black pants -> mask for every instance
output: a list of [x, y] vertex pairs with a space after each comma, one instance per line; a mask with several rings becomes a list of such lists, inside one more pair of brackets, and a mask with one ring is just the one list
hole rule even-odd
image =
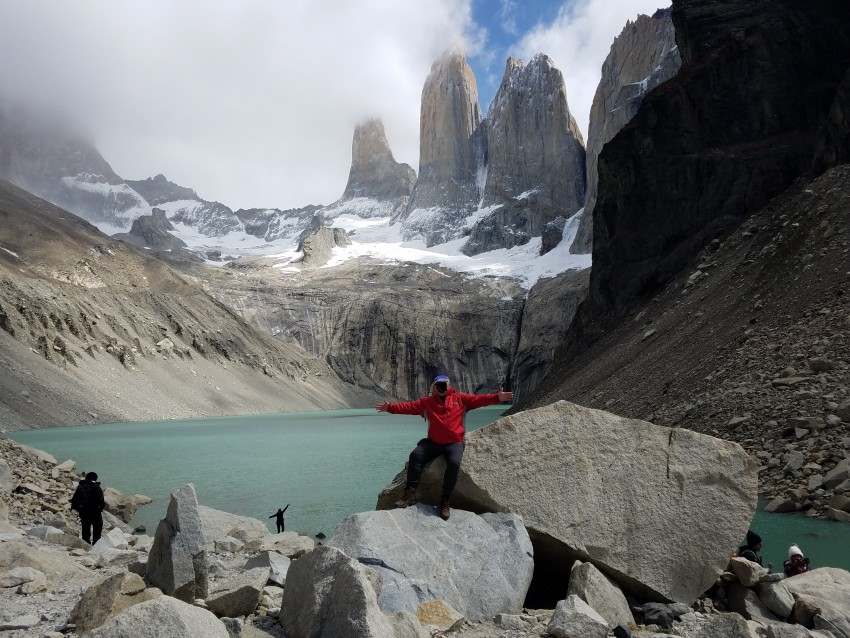
[[284, 530], [284, 521], [281, 517], [281, 519], [276, 519], [277, 534], [278, 533], [282, 533]]
[[102, 514], [99, 510], [94, 512], [80, 512], [82, 533], [81, 535], [83, 540], [92, 545], [93, 545], [100, 539], [103, 526]]
[[426, 465], [431, 461], [440, 456], [444, 456], [446, 463], [446, 468], [443, 481], [442, 498], [448, 500], [454, 491], [465, 446], [463, 443], [439, 444], [426, 438], [419, 441], [416, 448], [412, 451], [409, 458], [407, 480], [407, 487], [414, 490], [417, 488], [422, 473]]

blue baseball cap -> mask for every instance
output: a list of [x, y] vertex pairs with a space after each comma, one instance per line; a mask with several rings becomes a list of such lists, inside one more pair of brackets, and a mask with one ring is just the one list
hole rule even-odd
[[443, 375], [439, 375], [434, 378], [433, 383], [444, 382], [448, 383], [449, 382], [449, 378], [447, 376]]

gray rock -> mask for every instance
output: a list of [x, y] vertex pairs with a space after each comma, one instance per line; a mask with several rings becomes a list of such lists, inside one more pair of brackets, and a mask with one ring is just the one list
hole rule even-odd
[[791, 577], [783, 581], [787, 589], [797, 600], [793, 612], [796, 622], [803, 624], [808, 624], [806, 620], [810, 621], [815, 617], [803, 618], [798, 617], [798, 607], [801, 603], [801, 599], [809, 599], [817, 610], [817, 614], [832, 625], [846, 637], [850, 637], [850, 572], [841, 569], [825, 567]]
[[208, 551], [213, 551], [215, 542], [228, 536], [238, 539], [244, 543], [250, 540], [260, 540], [267, 536], [269, 532], [265, 523], [257, 519], [233, 514], [202, 505], [198, 505], [197, 509], [203, 529]]
[[135, 605], [161, 596], [162, 592], [155, 588], [147, 589], [141, 577], [133, 573], [123, 572], [103, 578], [88, 588], [74, 607], [70, 616], [71, 621], [76, 624], [78, 633], [83, 634], [102, 625], [110, 618]]
[[392, 625], [379, 609], [376, 594], [366, 575], [363, 567], [335, 547], [320, 546], [293, 562], [288, 573], [281, 611], [281, 620], [288, 638], [321, 638], [325, 636], [356, 636], [364, 638], [394, 638]]
[[624, 595], [617, 585], [590, 563], [583, 563], [577, 560], [570, 572], [567, 596], [576, 595], [589, 605], [612, 627], [622, 624], [625, 625], [634, 624], [635, 620]]
[[[729, 561], [728, 552], [745, 534], [756, 508], [757, 493], [756, 462], [737, 444], [679, 428], [671, 429], [560, 401], [551, 405], [505, 417], [485, 428], [468, 434], [464, 460], [453, 499], [455, 506], [480, 511], [509, 511], [521, 515], [530, 535], [546, 538], [548, 542], [536, 548], [535, 560], [569, 569], [575, 557], [595, 563], [627, 592], [650, 598], [658, 597], [690, 604], [710, 587]], [[417, 493], [424, 500], [439, 498], [442, 478], [437, 461], [424, 474]], [[403, 475], [379, 495], [378, 508], [390, 507], [403, 491]]]
[[5, 621], [0, 621], [0, 631], [6, 631], [18, 629], [28, 629], [34, 627], [39, 624], [40, 620], [38, 616], [27, 614], [12, 618], [11, 620]]
[[255, 611], [268, 579], [269, 571], [268, 567], [258, 567], [236, 575], [221, 583], [216, 584], [206, 600], [207, 607], [218, 616], [234, 617], [249, 615]]
[[8, 464], [5, 459], [0, 458], [0, 491], [8, 492], [15, 488], [16, 483]]
[[26, 583], [38, 580], [44, 580], [45, 574], [38, 570], [31, 567], [15, 567], [0, 574], [0, 587], [5, 588], [10, 588], [19, 586]]
[[189, 604], [170, 596], [163, 596], [135, 605], [108, 620], [87, 635], [92, 638], [161, 638], [167, 636], [186, 638], [229, 638], [229, 634], [224, 624], [209, 611]]
[[52, 582], [71, 581], [93, 577], [91, 571], [79, 565], [76, 561], [62, 553], [47, 551], [38, 547], [34, 547], [25, 542], [12, 540], [0, 543], [0, 573], [4, 572], [17, 567], [31, 567], [43, 573]]
[[643, 623], [649, 625], [656, 625], [664, 628], [668, 628], [672, 627], [674, 618], [673, 611], [670, 606], [663, 603], [649, 602], [642, 605], [641, 610], [643, 618]]
[[741, 557], [733, 557], [730, 562], [733, 572], [740, 583], [746, 587], [752, 587], [759, 583], [762, 577], [768, 573], [767, 569], [757, 563]]
[[681, 64], [675, 31], [669, 10], [661, 10], [650, 16], [638, 15], [636, 21], [630, 21], [615, 39], [603, 64], [601, 77], [594, 96], [590, 114], [587, 145], [587, 157], [588, 191], [581, 222], [570, 250], [571, 253], [590, 253], [592, 248], [593, 216], [598, 190], [598, 158], [604, 146], [633, 118], [646, 95], [655, 87], [676, 74]]
[[847, 459], [843, 459], [831, 470], [824, 475], [823, 487], [826, 489], [832, 489], [836, 487], [844, 481], [850, 479], [850, 461]]
[[762, 603], [774, 614], [780, 619], [785, 620], [790, 616], [794, 603], [794, 599], [782, 580], [775, 582], [761, 582], [757, 588], [757, 594]]
[[309, 537], [295, 532], [283, 532], [278, 534], [264, 536], [259, 547], [259, 551], [267, 551], [279, 553], [291, 559], [297, 558], [314, 549], [315, 545], [315, 541]]
[[341, 199], [366, 198], [381, 201], [403, 201], [405, 204], [412, 193], [416, 178], [415, 171], [407, 164], [396, 162], [386, 138], [383, 124], [380, 119], [372, 119], [357, 126], [354, 133], [352, 144], [352, 161], [347, 184]]
[[767, 625], [772, 622], [778, 622], [779, 620], [758, 597], [755, 591], [739, 583], [732, 583], [727, 589], [727, 600], [729, 610], [734, 611], [749, 620], [755, 620]]
[[430, 600], [444, 600], [471, 621], [490, 619], [498, 613], [518, 613], [521, 609], [534, 569], [533, 550], [522, 520], [514, 514], [486, 514], [480, 516], [455, 508], [448, 522], [439, 518], [430, 506], [419, 504], [406, 509], [360, 513], [346, 518], [326, 545], [339, 549], [352, 558], [377, 570], [384, 577], [379, 602], [382, 611], [415, 611], [421, 603]]
[[416, 617], [421, 625], [428, 627], [430, 631], [449, 633], [458, 629], [463, 626], [465, 620], [464, 616], [444, 600], [430, 600], [424, 602], [419, 605], [416, 611]]
[[741, 615], [733, 613], [723, 613], [721, 614], [712, 614], [696, 620], [684, 621], [677, 625], [677, 634], [683, 638], [754, 638], [755, 634], [751, 631], [747, 621]]
[[286, 576], [291, 563], [291, 559], [284, 555], [273, 552], [264, 551], [248, 559], [245, 564], [245, 569], [250, 569], [260, 567], [269, 568], [269, 573], [268, 580], [282, 586], [285, 585]]
[[386, 613], [385, 615], [392, 629], [394, 638], [430, 638], [430, 633], [424, 628], [415, 615], [406, 612]]
[[558, 602], [551, 620], [546, 629], [547, 633], [558, 638], [606, 638], [608, 631], [608, 624], [594, 609], [577, 596], [572, 595], [563, 600]]
[[147, 566], [147, 575], [151, 583], [167, 594], [186, 602], [191, 602], [198, 598], [205, 598], [208, 592], [208, 573], [206, 559], [206, 541], [193, 485], [190, 483], [171, 494], [171, 498], [165, 518], [159, 523], [149, 555]]

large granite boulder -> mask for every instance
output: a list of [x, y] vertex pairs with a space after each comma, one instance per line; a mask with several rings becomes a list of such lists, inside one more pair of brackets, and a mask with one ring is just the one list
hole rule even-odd
[[367, 569], [337, 549], [326, 546], [319, 546], [314, 550], [293, 562], [289, 570], [280, 617], [288, 638], [321, 638], [325, 636], [357, 636], [363, 638], [395, 638], [393, 626], [379, 608], [375, 589], [367, 576]]
[[815, 569], [809, 572], [791, 577], [783, 581], [787, 590], [797, 599], [806, 598], [817, 613], [810, 617], [800, 617], [796, 603], [793, 614], [796, 620], [810, 627], [815, 626], [815, 620], [817, 616], [825, 620], [841, 633], [842, 638], [850, 638], [850, 572], [836, 568], [823, 567]]
[[0, 542], [0, 573], [19, 567], [30, 567], [43, 573], [50, 582], [70, 581], [92, 577], [93, 573], [73, 560], [64, 550], [51, 551], [37, 547], [21, 541]]
[[269, 567], [257, 567], [236, 574], [225, 580], [215, 584], [211, 589], [212, 590], [206, 601], [207, 607], [219, 617], [234, 617], [250, 615], [256, 610], [269, 577]]
[[[737, 444], [682, 429], [668, 428], [561, 401], [548, 406], [511, 415], [467, 435], [467, 446], [452, 504], [476, 511], [499, 511], [520, 514], [535, 546], [535, 564], [541, 569], [551, 569], [554, 577], [564, 578], [575, 559], [592, 562], [627, 591], [640, 597], [691, 603], [711, 586], [729, 561], [729, 551], [745, 534], [757, 504], [757, 463]], [[426, 501], [439, 499], [443, 465], [438, 460], [425, 471], [417, 496]], [[403, 473], [379, 495], [378, 508], [391, 507], [403, 488]]]
[[132, 606], [161, 596], [162, 592], [155, 588], [147, 589], [143, 580], [139, 575], [129, 572], [121, 572], [103, 578], [87, 589], [73, 609], [70, 616], [71, 621], [75, 623], [78, 633], [83, 634], [104, 624], [107, 620]]
[[165, 518], [161, 520], [157, 528], [147, 563], [147, 576], [151, 583], [167, 594], [186, 602], [191, 602], [198, 598], [205, 598], [208, 591], [208, 572], [206, 552], [206, 541], [198, 507], [194, 486], [190, 483], [171, 494], [171, 498]]
[[218, 510], [198, 504], [197, 509], [203, 529], [207, 550], [211, 551], [214, 547], [215, 542], [226, 537], [234, 537], [244, 542], [254, 540], [259, 541], [269, 534], [267, 526], [263, 521], [250, 517], [242, 516]]
[[209, 611], [189, 604], [169, 596], [162, 596], [155, 599], [135, 605], [108, 620], [104, 624], [90, 632], [88, 636], [92, 638], [161, 638], [167, 636], [186, 638], [231, 638], [224, 624]]
[[152, 500], [150, 497], [138, 494], [130, 495], [126, 495], [113, 488], [108, 487], [104, 489], [104, 497], [108, 510], [126, 523], [130, 522], [135, 514], [139, 506], [150, 504]]
[[422, 602], [443, 599], [472, 622], [491, 618], [500, 613], [520, 613], [531, 580], [534, 566], [532, 546], [521, 519], [513, 514], [485, 514], [481, 516], [455, 508], [449, 521], [443, 521], [430, 506], [419, 505], [401, 510], [367, 512], [353, 515], [342, 522], [326, 545], [342, 550], [348, 556], [374, 568], [384, 577], [378, 600], [381, 609], [386, 612], [407, 611], [414, 613]]

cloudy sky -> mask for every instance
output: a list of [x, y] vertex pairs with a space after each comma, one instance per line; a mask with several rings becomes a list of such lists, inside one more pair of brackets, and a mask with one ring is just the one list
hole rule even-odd
[[220, 201], [233, 208], [262, 207], [290, 208], [332, 202], [343, 193], [350, 165], [352, 133], [357, 122], [369, 116], [382, 117], [394, 157], [418, 170], [419, 113], [421, 90], [432, 63], [446, 48], [462, 47], [475, 74], [484, 114], [500, 82], [509, 54], [527, 61], [537, 52], [547, 53], [564, 75], [570, 108], [585, 135], [591, 101], [611, 43], [628, 21], [670, 4], [653, 0], [245, 0], [4, 0], [0, 9], [0, 100], [44, 104], [74, 119], [92, 138], [113, 169], [126, 179], [143, 179], [161, 172], [175, 182], [195, 189], [204, 199]]

